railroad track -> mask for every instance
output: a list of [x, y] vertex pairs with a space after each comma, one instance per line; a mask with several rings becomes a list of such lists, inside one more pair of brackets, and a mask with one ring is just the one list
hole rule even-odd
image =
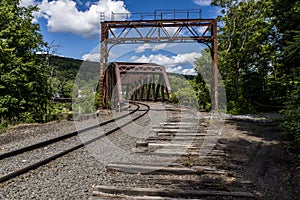
[[[169, 108], [164, 109], [167, 111], [167, 120], [157, 125], [153, 125], [149, 137], [142, 141], [137, 142], [136, 146], [133, 150], [137, 154], [145, 156], [147, 159], [137, 162], [122, 162], [110, 163], [106, 165], [107, 173], [121, 173], [114, 180], [108, 184], [99, 183], [93, 187], [93, 193], [89, 200], [100, 200], [124, 199], [128, 200], [157, 199], [171, 200], [188, 199], [200, 199], [204, 198], [213, 199], [255, 199], [254, 195], [245, 189], [241, 183], [236, 181], [234, 175], [218, 163], [227, 156], [225, 152], [218, 144], [203, 158], [199, 157], [201, 153], [201, 147], [208, 148], [216, 140], [208, 140], [211, 142], [205, 142], [205, 138], [210, 137], [216, 137], [217, 132], [209, 129], [215, 125], [209, 120], [200, 119], [194, 114], [185, 109]], [[150, 112], [160, 112], [160, 109], [151, 109]], [[154, 158], [151, 161], [152, 156], [156, 157], [157, 163]], [[167, 162], [163, 162], [169, 159]]]
[[[16, 162], [21, 163], [14, 169], [4, 170], [9, 171], [0, 177], [0, 183], [2, 183], [20, 175], [28, 172], [41, 166], [45, 165], [50, 162], [69, 153], [85, 146], [103, 138], [115, 132], [137, 120], [147, 114], [150, 108], [147, 104], [140, 103], [136, 102], [128, 102], [137, 108], [133, 110], [126, 114], [104, 122], [76, 131], [47, 140], [28, 146], [8, 152], [4, 153], [0, 155], [0, 161], [2, 162], [2, 166], [16, 166]], [[118, 127], [108, 130], [98, 136], [83, 142], [79, 141], [78, 140], [74, 142], [74, 137], [79, 135], [90, 130], [98, 128], [104, 126], [122, 119], [130, 115], [136, 114], [139, 110], [143, 112], [137, 116], [132, 117], [129, 121], [125, 122], [122, 124], [118, 124]], [[37, 153], [37, 159], [29, 164], [26, 165], [27, 162], [25, 153]], [[141, 110], [141, 106], [147, 107]], [[15, 158], [19, 156], [21, 158]], [[58, 146], [54, 146], [58, 144]]]

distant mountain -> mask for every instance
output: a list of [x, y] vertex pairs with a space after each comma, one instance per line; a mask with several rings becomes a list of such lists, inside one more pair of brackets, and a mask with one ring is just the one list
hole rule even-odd
[[[59, 77], [66, 80], [75, 80], [78, 71], [81, 67], [85, 69], [87, 65], [88, 66], [89, 66], [88, 70], [86, 70], [86, 73], [92, 73], [90, 74], [97, 73], [99, 70], [99, 63], [95, 62], [85, 61], [77, 59], [61, 57], [57, 56], [51, 56], [49, 60], [49, 64], [54, 67], [55, 74], [53, 75], [57, 75], [61, 76]], [[81, 70], [81, 74], [83, 71], [84, 70]]]

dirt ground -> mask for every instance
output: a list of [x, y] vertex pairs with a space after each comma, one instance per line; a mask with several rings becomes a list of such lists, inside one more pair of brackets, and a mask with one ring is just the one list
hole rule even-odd
[[278, 124], [273, 122], [257, 122], [246, 120], [226, 120], [222, 135], [219, 141], [220, 145], [225, 151], [227, 155], [224, 159], [219, 161], [224, 168], [229, 168], [237, 178], [235, 182], [240, 182], [240, 185], [246, 186], [248, 190], [255, 194], [258, 199], [300, 199], [300, 172], [299, 157], [298, 159], [287, 151], [284, 147], [281, 135], [281, 131]]

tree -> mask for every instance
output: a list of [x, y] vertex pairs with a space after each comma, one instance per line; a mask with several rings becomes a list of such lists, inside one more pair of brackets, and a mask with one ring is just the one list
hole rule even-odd
[[219, 17], [219, 44], [219, 64], [220, 72], [225, 83], [228, 102], [227, 109], [233, 113], [254, 112], [265, 111], [269, 107], [260, 107], [256, 104], [265, 105], [274, 105], [273, 100], [276, 96], [268, 83], [274, 78], [275, 65], [272, 63], [276, 63], [276, 49], [273, 44], [272, 31], [273, 26], [269, 16], [271, 4], [271, 0], [245, 0], [241, 1], [225, 0], [214, 0], [212, 4], [223, 8], [222, 13], [224, 15]]
[[286, 131], [286, 135], [292, 142], [289, 148], [299, 153], [300, 151], [300, 94], [300, 55], [299, 51], [300, 43], [300, 0], [283, 1], [285, 0], [273, 0], [274, 5], [272, 10], [272, 14], [274, 17], [274, 24], [278, 31], [277, 46], [281, 53], [280, 56], [280, 63], [281, 69], [280, 74], [281, 82], [285, 87], [286, 91], [286, 95], [284, 96], [285, 106], [282, 111], [284, 115], [284, 119], [282, 125]]
[[300, 0], [294, 0], [289, 1], [283, 0], [243, 0], [239, 1], [231, 0], [213, 0], [212, 5], [218, 6], [222, 7], [223, 16], [219, 17], [220, 26], [219, 29], [219, 63], [220, 71], [224, 80], [226, 88], [228, 103], [228, 108], [232, 113], [266, 111], [277, 111], [283, 108], [284, 119], [282, 124], [285, 129], [289, 138], [293, 141], [291, 146], [295, 149], [300, 150], [300, 110], [299, 106], [300, 100], [300, 57], [299, 53], [300, 39]]
[[187, 80], [184, 76], [177, 74], [168, 74], [168, 78], [172, 89], [172, 95], [170, 99], [171, 102], [174, 103], [186, 106], [189, 106], [194, 108], [198, 108], [197, 98], [197, 94], [196, 91], [193, 86], [193, 80]]
[[212, 83], [211, 84], [213, 75], [212, 70], [213, 63], [212, 61], [212, 57], [210, 49], [206, 48], [207, 49], [203, 49], [201, 53], [201, 57], [197, 58], [196, 57], [195, 66], [195, 70], [197, 74], [194, 80], [194, 88], [195, 88], [197, 92], [197, 96], [199, 107], [200, 109], [204, 110], [208, 110], [211, 108], [210, 91], [212, 90], [210, 90], [213, 84]]
[[8, 121], [17, 121], [26, 119], [28, 121], [42, 121], [44, 114], [47, 113], [47, 107], [49, 99], [50, 91], [47, 81], [48, 77], [45, 71], [45, 67], [36, 59], [36, 51], [38, 51], [44, 43], [43, 42], [42, 36], [39, 32], [39, 25], [32, 23], [33, 17], [32, 13], [38, 9], [32, 6], [27, 8], [21, 7], [19, 5], [19, 0], [2, 0], [0, 3], [0, 19], [0, 72], [1, 76], [0, 83], [0, 108], [1, 122]]

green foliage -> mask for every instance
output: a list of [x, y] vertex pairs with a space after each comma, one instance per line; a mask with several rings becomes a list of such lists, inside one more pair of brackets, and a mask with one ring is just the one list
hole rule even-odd
[[197, 58], [196, 59], [195, 63], [194, 63], [196, 67], [195, 70], [197, 73], [197, 75], [192, 83], [192, 84], [195, 89], [197, 93], [197, 97], [200, 110], [208, 110], [211, 108], [210, 91], [211, 86], [212, 88], [212, 83], [211, 83], [213, 75], [212, 74], [212, 67], [213, 65], [210, 50], [206, 48], [201, 53], [201, 57]]
[[299, 87], [300, 67], [300, 56], [299, 52], [300, 40], [300, 0], [294, 0], [289, 1], [283, 0], [249, 0], [235, 1], [229, 0], [213, 0], [212, 5], [221, 6], [223, 15], [219, 17], [220, 26], [219, 31], [219, 69], [225, 84], [227, 96], [227, 107], [230, 112], [236, 114], [240, 113], [271, 112], [282, 110], [284, 117], [282, 124], [286, 131], [286, 135], [292, 142], [290, 148], [296, 150], [300, 150], [299, 139], [299, 97], [300, 91]]
[[300, 154], [300, 106], [299, 108], [300, 102], [300, 95], [299, 97], [300, 90], [298, 90], [298, 94], [295, 94], [291, 96], [289, 100], [285, 103], [285, 108], [282, 112], [284, 116], [284, 119], [281, 125], [286, 130], [285, 134], [290, 141], [292, 141], [292, 143], [288, 147], [292, 150]]
[[[282, 105], [282, 102], [275, 101], [274, 98], [285, 94], [284, 88], [277, 88], [278, 84], [272, 84], [272, 82], [276, 82], [280, 80], [278, 76], [273, 75], [277, 73], [279, 65], [274, 65], [278, 59], [275, 55], [277, 50], [274, 46], [273, 35], [274, 27], [269, 16], [271, 5], [271, 1], [254, 0], [234, 1], [214, 0], [213, 4], [222, 7], [224, 15], [218, 18], [222, 25], [219, 30], [219, 69], [225, 84], [226, 94], [228, 101], [227, 107], [229, 112], [234, 113], [250, 113], [269, 111], [270, 109], [274, 110], [274, 105]], [[267, 106], [257, 106], [258, 104]], [[276, 86], [276, 90], [273, 88]]]
[[19, 118], [20, 122], [27, 123], [32, 123], [36, 121], [34, 120], [32, 114], [29, 112], [24, 112], [20, 114], [20, 120]]
[[177, 100], [180, 105], [184, 105], [192, 107], [198, 107], [196, 92], [192, 87], [187, 87], [189, 88], [181, 88], [173, 94], [176, 96]]
[[73, 112], [76, 113], [94, 113], [98, 107], [99, 105], [99, 99], [100, 99], [97, 88], [97, 83], [94, 82], [95, 79], [90, 80], [86, 81], [77, 78], [74, 86], [74, 90], [73, 97], [75, 101], [75, 103], [73, 103]]
[[275, 17], [274, 19], [274, 23], [278, 29], [279, 34], [280, 32], [280, 37], [278, 37], [278, 45], [277, 45], [281, 52], [281, 56], [280, 63], [282, 67], [281, 74], [281, 82], [285, 87], [287, 95], [282, 98], [285, 102], [284, 104], [285, 106], [282, 112], [284, 116], [284, 119], [281, 126], [285, 129], [286, 136], [292, 142], [288, 147], [295, 152], [299, 154], [300, 150], [300, 106], [299, 108], [300, 102], [300, 55], [299, 51], [300, 41], [300, 2], [297, 0], [286, 1], [282, 0], [273, 0], [274, 6], [272, 13]]
[[171, 102], [175, 104], [179, 104], [179, 101], [177, 97], [173, 92], [170, 99], [170, 103]]
[[95, 106], [95, 93], [92, 92], [88, 90], [82, 90], [80, 93], [80, 95], [77, 99], [76, 97], [76, 102], [73, 106], [73, 112], [78, 113], [92, 113], [96, 111]]
[[32, 12], [38, 9], [35, 7], [24, 8], [18, 6], [19, 1], [3, 0], [0, 4], [0, 14], [1, 18], [0, 23], [0, 72], [1, 76], [0, 81], [0, 110], [1, 122], [6, 121], [9, 123], [20, 121], [30, 122], [43, 120], [43, 116], [47, 111], [47, 106], [50, 98], [50, 88], [46, 80], [48, 80], [48, 76], [43, 65], [38, 62], [35, 52], [39, 50], [43, 44], [42, 36], [39, 32], [39, 25], [31, 23], [33, 19]]
[[[73, 90], [76, 85], [74, 84], [76, 79], [81, 80], [94, 80], [96, 75], [98, 78], [99, 70], [99, 63], [95, 62], [85, 61], [77, 59], [68, 58], [56, 56], [54, 55], [44, 54], [39, 56], [39, 58], [44, 61], [48, 65], [48, 74], [50, 77], [49, 81], [51, 85], [52, 95], [61, 97], [66, 98], [72, 98]], [[79, 71], [80, 69], [80, 73], [78, 73]]]
[[63, 97], [72, 98], [73, 91], [74, 81], [72, 80], [67, 80], [63, 86], [62, 87], [62, 91]]
[[185, 77], [178, 74], [168, 74], [168, 76], [171, 88], [172, 88], [172, 95], [170, 99], [170, 102], [177, 104], [193, 107], [198, 108], [197, 98], [197, 94], [195, 90], [192, 85], [193, 80], [187, 80]]

